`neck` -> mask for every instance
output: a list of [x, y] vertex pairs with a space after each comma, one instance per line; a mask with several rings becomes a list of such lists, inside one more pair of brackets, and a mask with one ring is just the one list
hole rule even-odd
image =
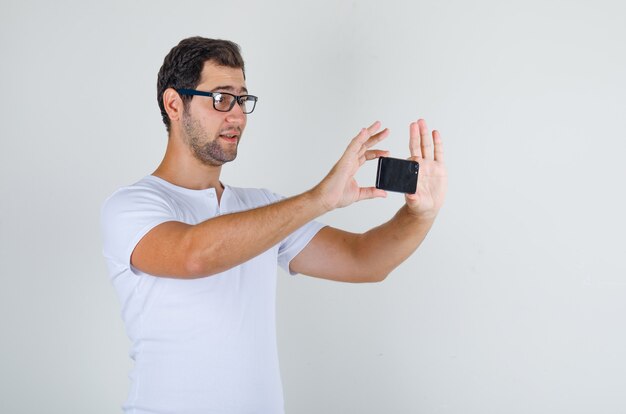
[[152, 174], [173, 184], [187, 189], [201, 190], [211, 188], [215, 188], [218, 198], [221, 198], [223, 188], [219, 180], [221, 171], [221, 166], [212, 166], [203, 164], [192, 155], [191, 151], [184, 147], [175, 144], [173, 139], [170, 136], [164, 158], [156, 170]]

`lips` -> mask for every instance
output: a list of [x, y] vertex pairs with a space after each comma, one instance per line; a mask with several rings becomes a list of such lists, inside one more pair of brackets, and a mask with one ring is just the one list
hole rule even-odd
[[240, 136], [238, 131], [222, 131], [224, 132], [220, 133], [219, 137], [228, 142], [237, 142]]

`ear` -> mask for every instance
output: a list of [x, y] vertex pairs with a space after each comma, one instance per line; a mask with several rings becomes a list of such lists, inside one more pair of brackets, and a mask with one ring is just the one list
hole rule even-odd
[[181, 97], [173, 88], [169, 88], [164, 91], [163, 96], [163, 100], [164, 108], [168, 115], [170, 122], [179, 121], [182, 117], [184, 106]]

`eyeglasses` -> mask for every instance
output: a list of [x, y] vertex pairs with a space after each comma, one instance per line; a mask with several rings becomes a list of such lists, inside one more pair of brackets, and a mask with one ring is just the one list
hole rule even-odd
[[252, 113], [258, 100], [258, 97], [251, 95], [241, 95], [239, 96], [224, 92], [208, 92], [191, 89], [177, 89], [177, 93], [184, 95], [194, 95], [211, 97], [213, 101], [213, 106], [215, 110], [222, 112], [229, 112], [234, 106], [236, 102], [239, 104], [244, 114], [248, 114]]

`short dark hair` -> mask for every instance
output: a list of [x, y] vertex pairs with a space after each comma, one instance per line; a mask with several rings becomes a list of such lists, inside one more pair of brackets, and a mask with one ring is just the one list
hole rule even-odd
[[[240, 47], [232, 41], [217, 39], [210, 39], [197, 36], [184, 39], [168, 53], [158, 73], [157, 88], [157, 97], [163, 121], [169, 133], [170, 127], [170, 120], [163, 103], [163, 93], [167, 88], [182, 89], [195, 89], [200, 82], [201, 75], [205, 62], [212, 61], [219, 65], [234, 68], [241, 68], [245, 78], [244, 62], [240, 52]], [[181, 95], [185, 110], [193, 96]]]

